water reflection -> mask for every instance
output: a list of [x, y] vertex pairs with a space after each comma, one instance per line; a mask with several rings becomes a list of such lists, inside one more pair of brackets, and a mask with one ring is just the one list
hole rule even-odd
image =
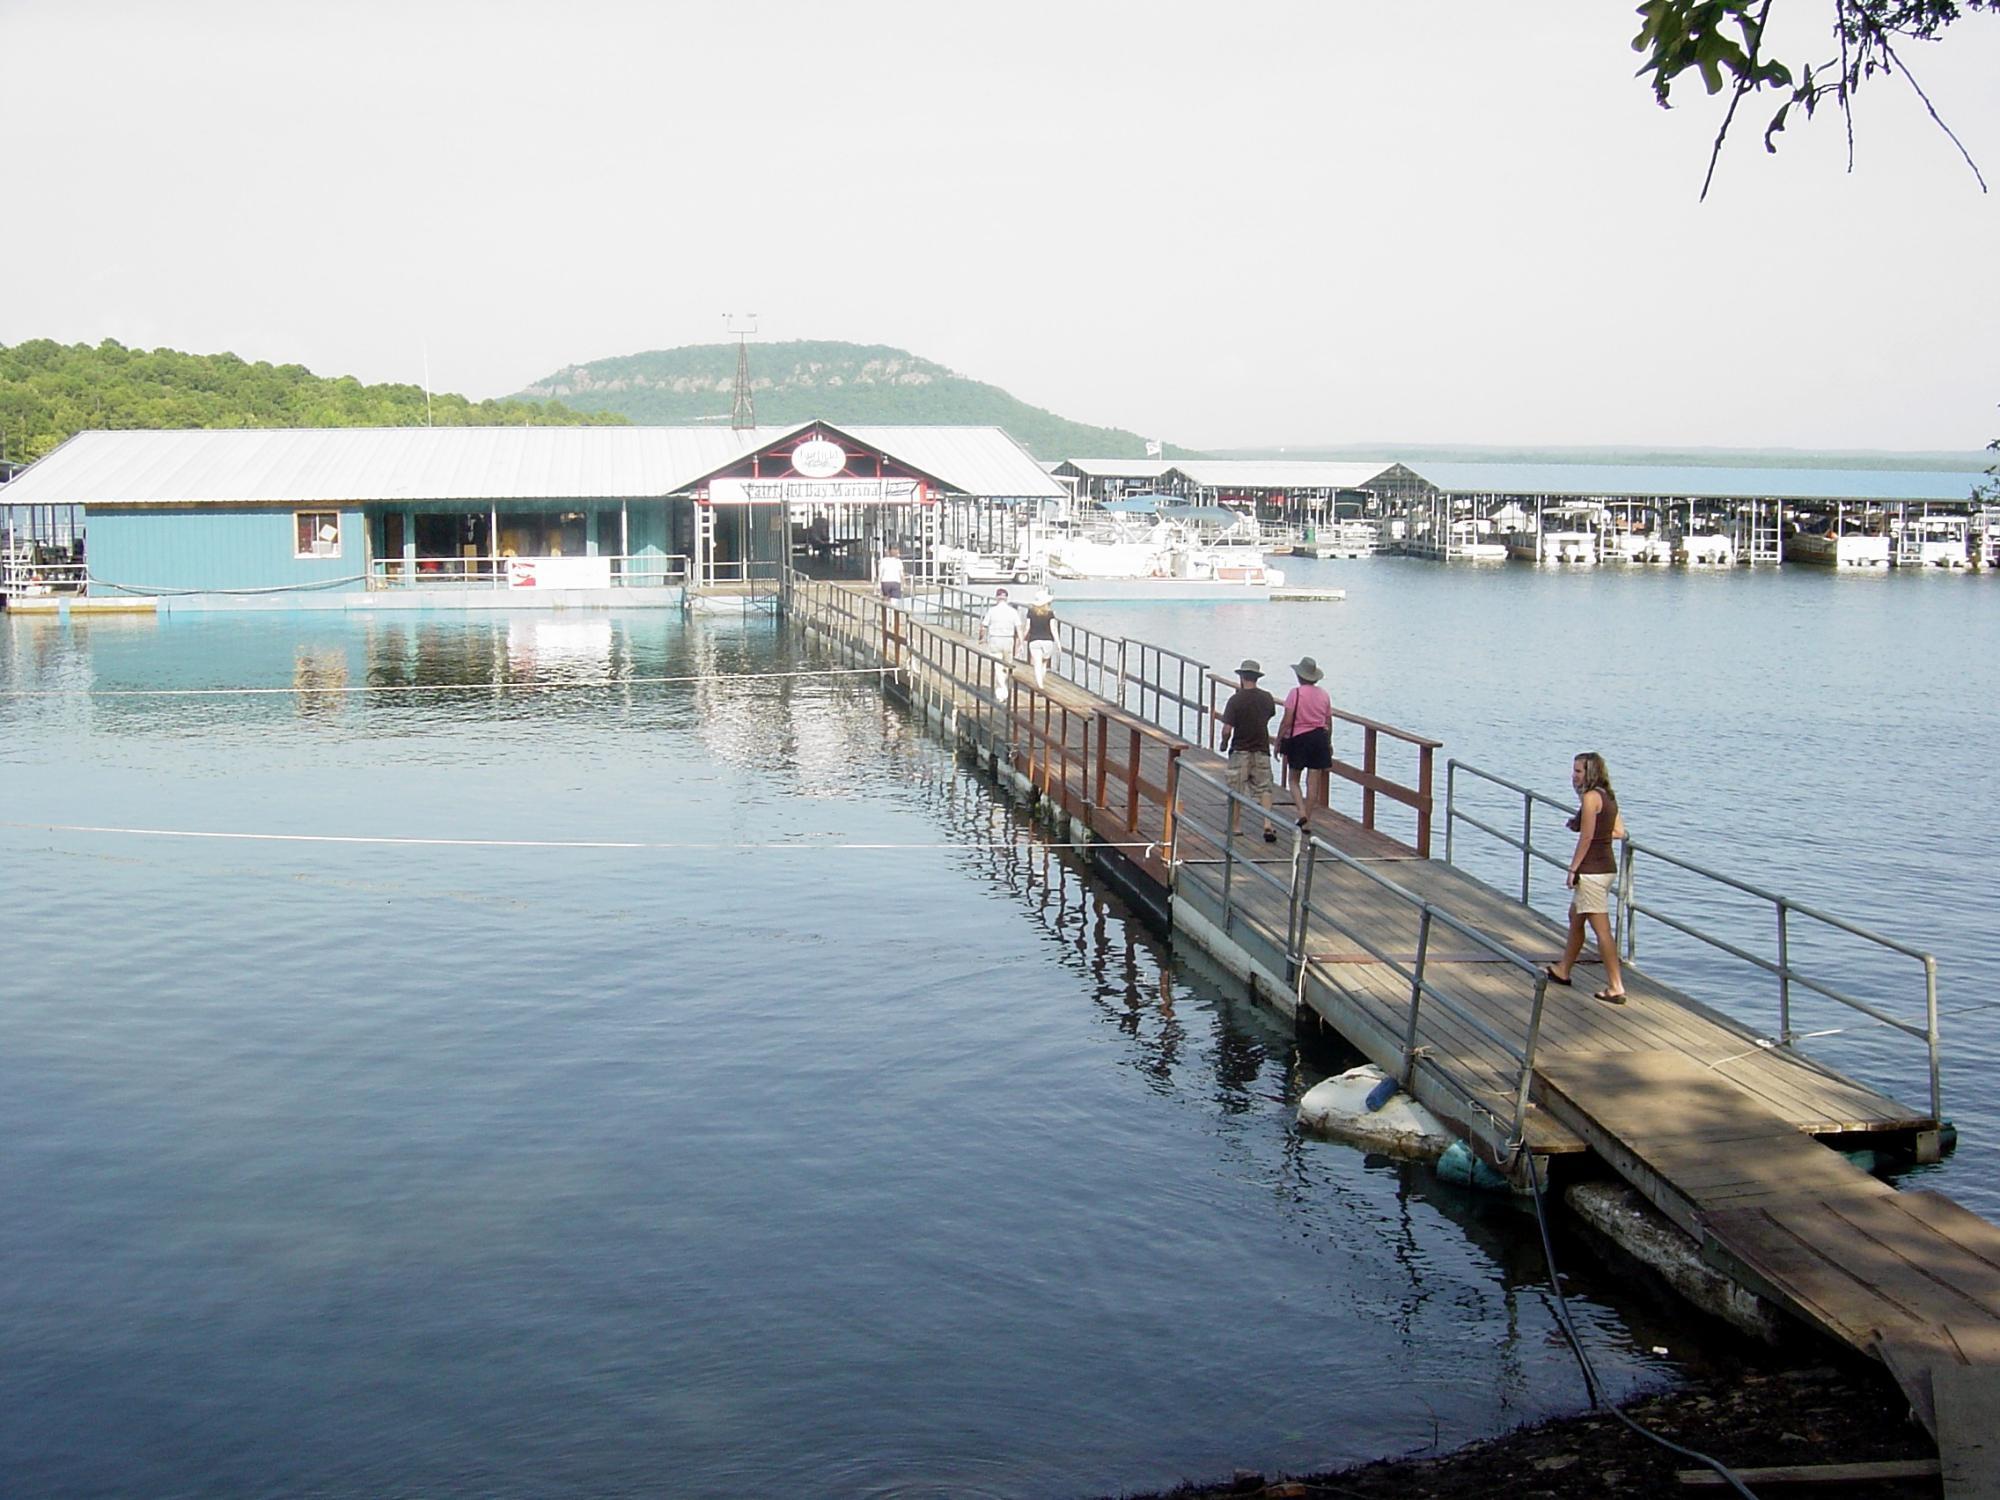
[[[669, 1472], [683, 1493], [944, 1491], [1036, 1495], [1157, 1487], [1243, 1465], [1295, 1469], [1478, 1436], [1583, 1400], [1542, 1300], [1531, 1229], [1510, 1212], [1295, 1129], [1296, 1097], [1344, 1056], [1291, 1030], [1136, 920], [1112, 891], [859, 676], [724, 677], [813, 667], [767, 627], [650, 618], [548, 639], [503, 621], [258, 619], [167, 630], [135, 649], [98, 645], [22, 669], [127, 686], [234, 683], [285, 688], [272, 698], [67, 700], [70, 718], [10, 719], [4, 754], [15, 805], [259, 831], [630, 836], [643, 847], [600, 851], [145, 843], [1, 832], [23, 930], [71, 934], [17, 953], [0, 1022], [1, 1226], [0, 1340], [31, 1355], [0, 1366], [0, 1465], [107, 1492], [447, 1489], [471, 1471], [526, 1492], [639, 1490]], [[1658, 1376], [1621, 1303], [1602, 1293], [1579, 1302], [1617, 1390]], [[48, 1433], [115, 1431], [140, 1390], [157, 1420], [139, 1436], [61, 1452]], [[471, 692], [343, 693], [343, 685], [471, 685]], [[228, 1309], [189, 1331], [184, 1307]]]

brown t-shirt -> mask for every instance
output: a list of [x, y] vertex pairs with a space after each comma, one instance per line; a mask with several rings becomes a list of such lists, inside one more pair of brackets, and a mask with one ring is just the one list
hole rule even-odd
[[1226, 701], [1220, 720], [1230, 731], [1229, 744], [1231, 751], [1260, 751], [1268, 753], [1270, 748], [1269, 723], [1278, 708], [1271, 694], [1259, 687], [1239, 688]]
[[[1579, 874], [1604, 874], [1617, 872], [1617, 863], [1613, 848], [1613, 829], [1617, 826], [1618, 806], [1615, 796], [1608, 787], [1595, 788], [1602, 801], [1592, 832], [1592, 837], [1579, 866]], [[1580, 828], [1581, 811], [1576, 820]]]

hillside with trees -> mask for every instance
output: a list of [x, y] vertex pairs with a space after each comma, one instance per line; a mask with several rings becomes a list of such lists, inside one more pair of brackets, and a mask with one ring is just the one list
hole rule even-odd
[[77, 431], [96, 429], [354, 427], [376, 426], [453, 426], [622, 424], [626, 418], [610, 413], [583, 413], [559, 404], [512, 399], [472, 401], [460, 395], [432, 392], [428, 399], [420, 385], [364, 384], [351, 377], [321, 377], [299, 365], [245, 361], [233, 354], [197, 355], [166, 349], [129, 349], [110, 339], [95, 346], [35, 340], [0, 348], [0, 460], [28, 461], [43, 456]]
[[[1040, 458], [1145, 456], [1145, 439], [1129, 431], [1074, 422], [899, 348], [832, 341], [792, 341], [750, 344], [751, 385], [759, 424], [780, 425], [819, 418], [835, 423], [987, 425], [1002, 427]], [[673, 425], [730, 419], [737, 363], [737, 345], [723, 342], [608, 358], [566, 367], [519, 392], [524, 399], [558, 399], [581, 410], [615, 412], [640, 423]], [[1185, 456], [1187, 450], [1167, 449], [1169, 456]]]

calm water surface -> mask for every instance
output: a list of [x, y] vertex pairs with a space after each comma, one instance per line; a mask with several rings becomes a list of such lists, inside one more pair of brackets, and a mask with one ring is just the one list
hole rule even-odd
[[[811, 667], [772, 628], [644, 616], [359, 621], [280, 615], [0, 622], [9, 982], [0, 1005], [0, 1470], [22, 1494], [586, 1492], [1077, 1495], [1445, 1446], [1582, 1403], [1529, 1228], [1513, 1211], [1294, 1130], [1296, 1095], [1344, 1059], [1312, 1051], [1165, 948], [860, 679], [727, 677]], [[1427, 730], [1465, 757], [1557, 787], [1579, 738], [1606, 749], [1641, 835], [1766, 875], [1940, 952], [1950, 1005], [1974, 1003], [2000, 968], [1978, 906], [1994, 875], [1991, 808], [1976, 765], [1993, 687], [1992, 581], [1543, 576], [1381, 564], [1318, 566], [1351, 588], [1345, 605], [1072, 609], [1072, 616], [1224, 660], [1318, 655], [1344, 705]], [[1570, 1252], [1575, 1303], [1615, 1390], [1733, 1355]], [[1948, 1099], [1968, 1138], [1940, 1185], [1991, 1212], [1991, 1012], [1948, 1020]], [[113, 689], [219, 685], [293, 688], [269, 697], [114, 696]], [[413, 842], [222, 841], [115, 830], [258, 833]], [[1892, 1072], [1922, 1070], [1874, 1036], [1836, 1038]]]

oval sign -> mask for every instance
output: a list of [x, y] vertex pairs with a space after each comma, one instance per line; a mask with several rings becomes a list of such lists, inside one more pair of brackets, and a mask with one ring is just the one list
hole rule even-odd
[[792, 464], [796, 473], [807, 478], [827, 478], [841, 473], [847, 465], [847, 455], [838, 445], [824, 438], [816, 437], [800, 445], [792, 454]]

